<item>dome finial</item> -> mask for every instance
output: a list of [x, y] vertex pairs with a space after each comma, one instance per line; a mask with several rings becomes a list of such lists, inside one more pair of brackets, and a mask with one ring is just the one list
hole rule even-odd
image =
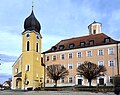
[[32, 11], [34, 7], [34, 1], [32, 0]]

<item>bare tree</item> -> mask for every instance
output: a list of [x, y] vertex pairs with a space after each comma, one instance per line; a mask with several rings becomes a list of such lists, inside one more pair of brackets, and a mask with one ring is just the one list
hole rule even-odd
[[83, 75], [84, 77], [84, 78], [88, 79], [89, 85], [90, 87], [91, 85], [91, 83], [93, 79], [95, 79], [100, 76], [103, 76], [106, 71], [106, 70], [105, 66], [98, 66], [98, 65], [88, 61], [85, 61], [83, 65], [82, 63], [77, 69], [77, 74], [79, 75]]
[[55, 86], [57, 86], [57, 81], [61, 78], [65, 78], [68, 74], [69, 76], [69, 71], [62, 65], [58, 64], [55, 64], [47, 66], [47, 75], [49, 78], [54, 80], [55, 82]]

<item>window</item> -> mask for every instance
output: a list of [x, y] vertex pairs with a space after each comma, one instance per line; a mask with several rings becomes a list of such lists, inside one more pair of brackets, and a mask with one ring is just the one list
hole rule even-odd
[[71, 54], [70, 52], [68, 56], [70, 60], [72, 57], [72, 53]]
[[54, 51], [58, 48], [55, 46], [54, 46], [52, 47], [52, 51]]
[[72, 64], [68, 64], [68, 69], [72, 69]]
[[59, 50], [63, 50], [64, 49], [64, 45], [60, 45], [59, 48]]
[[113, 84], [113, 76], [110, 76], [109, 78], [109, 82]]
[[83, 47], [85, 46], [85, 42], [80, 42], [80, 46]]
[[114, 54], [114, 48], [109, 48], [108, 50], [108, 54]]
[[27, 51], [31, 50], [30, 49], [30, 43], [31, 42], [27, 41]]
[[37, 62], [39, 59], [37, 56], [36, 58]]
[[98, 55], [100, 56], [104, 54], [103, 50], [98, 50]]
[[72, 77], [69, 77], [69, 83], [72, 83]]
[[93, 30], [93, 34], [96, 34], [96, 30]]
[[100, 85], [104, 85], [104, 78], [99, 78], [99, 83]]
[[64, 58], [64, 54], [61, 54], [60, 57], [60, 59], [64, 60], [65, 56]]
[[30, 71], [30, 65], [26, 65], [26, 71]]
[[26, 38], [29, 38], [30, 36], [30, 34], [26, 34]]
[[104, 66], [103, 61], [98, 61], [98, 66], [103, 66], [103, 64]]
[[52, 60], [56, 60], [56, 56], [54, 56], [56, 55], [52, 56]]
[[18, 68], [17, 69], [16, 67], [15, 72], [18, 73]]
[[113, 66], [115, 66], [114, 61], [115, 60], [110, 60], [109, 62], [108, 60], [108, 65], [112, 67]]
[[47, 78], [46, 83], [49, 83], [49, 78]]
[[69, 44], [69, 48], [72, 49], [70, 48], [74, 48], [75, 45], [73, 44]]
[[36, 45], [36, 52], [39, 52], [39, 46], [37, 42]]
[[107, 43], [109, 43], [110, 42], [110, 38], [105, 38], [104, 42]]
[[38, 74], [36, 74], [36, 78], [38, 78]]
[[36, 39], [39, 39], [39, 36], [37, 34]]
[[77, 63], [77, 69], [81, 64], [82, 63]]
[[46, 60], [49, 61], [49, 56], [48, 57], [47, 55]]
[[87, 51], [87, 55], [85, 56], [90, 57], [92, 56], [92, 52], [91, 51]]
[[64, 83], [64, 78], [61, 78], [61, 83]]
[[89, 45], [94, 45], [94, 40], [90, 40], [92, 41], [89, 41]]
[[78, 52], [77, 55], [78, 58], [81, 58], [82, 56], [82, 52]]

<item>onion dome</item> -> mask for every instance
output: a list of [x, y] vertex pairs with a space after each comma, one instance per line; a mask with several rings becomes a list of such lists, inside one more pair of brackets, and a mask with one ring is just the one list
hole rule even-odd
[[32, 31], [33, 30], [40, 34], [41, 26], [39, 22], [34, 15], [34, 13], [32, 9], [31, 15], [25, 19], [24, 23], [24, 27], [25, 31], [29, 30]]

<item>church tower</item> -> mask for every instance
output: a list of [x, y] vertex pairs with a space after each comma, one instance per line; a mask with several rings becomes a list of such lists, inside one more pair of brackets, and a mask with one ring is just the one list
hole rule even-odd
[[41, 40], [42, 42], [42, 37], [40, 33], [41, 27], [40, 23], [39, 22], [36, 18], [34, 14], [33, 9], [31, 13], [25, 20], [24, 23], [24, 32], [22, 34], [22, 78], [23, 80], [22, 85], [26, 86], [23, 88], [32, 88], [34, 89], [38, 87], [39, 85], [40, 87], [40, 83], [45, 83], [43, 82], [44, 78], [44, 69], [41, 62], [41, 51], [42, 45]]
[[89, 35], [93, 35], [101, 33], [101, 28], [102, 24], [98, 22], [95, 21], [88, 26], [89, 31]]

